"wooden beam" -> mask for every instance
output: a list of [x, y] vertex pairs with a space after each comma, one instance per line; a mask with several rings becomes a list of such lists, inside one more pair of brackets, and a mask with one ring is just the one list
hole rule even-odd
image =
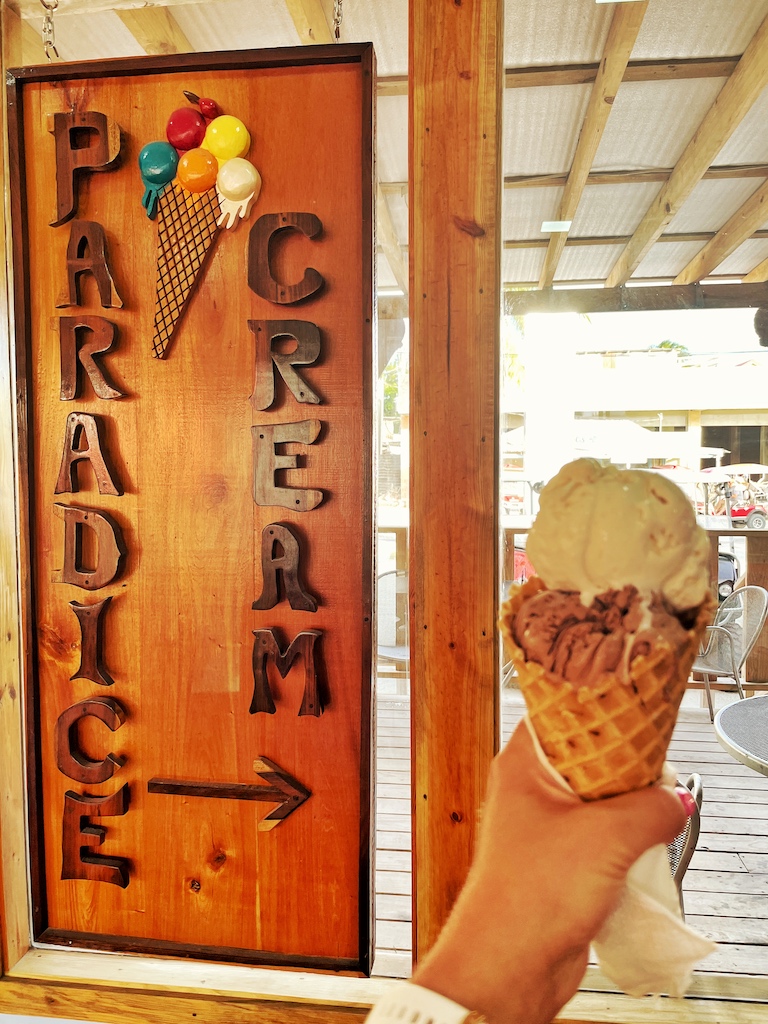
[[285, 4], [292, 19], [300, 40], [301, 44], [319, 44], [333, 42], [333, 36], [322, 5], [321, 0], [285, 0]]
[[420, 958], [433, 943], [465, 879], [475, 842], [478, 811], [483, 799], [488, 768], [497, 746], [498, 682], [498, 406], [503, 22], [504, 0], [465, 0], [461, 3], [409, 2], [410, 126], [412, 179], [410, 192], [411, 354], [410, 380], [411, 494], [411, 703], [413, 752], [414, 952]]
[[[575, 215], [607, 121], [647, 8], [647, 0], [641, 2], [616, 5], [605, 46], [602, 60], [592, 89], [588, 106], [581, 128], [576, 150], [560, 204], [557, 221], [570, 222]], [[552, 284], [566, 240], [567, 230], [551, 234], [538, 286], [545, 288]]]
[[558, 288], [541, 290], [530, 284], [528, 290], [504, 290], [504, 311], [509, 315], [524, 315], [535, 312], [569, 312], [584, 313], [653, 310], [724, 308], [750, 308], [768, 304], [768, 285], [720, 284], [673, 286], [668, 285], [639, 287], [593, 288]]
[[376, 83], [376, 92], [378, 97], [400, 96], [404, 96], [408, 94], [408, 77], [407, 76], [386, 76], [378, 77]]
[[99, 1021], [105, 1024], [188, 1024], [196, 1019], [207, 1024], [306, 1024], [362, 1024], [368, 1012], [368, 1006], [343, 1006], [311, 1002], [304, 991], [299, 992], [296, 1002], [261, 998], [247, 994], [207, 993], [201, 987], [188, 992], [148, 987], [144, 990], [89, 983], [71, 983], [67, 977], [53, 981], [39, 981], [6, 977], [0, 981], [0, 1014], [14, 1014], [21, 1009], [27, 1014], [49, 1018], [53, 1016], [85, 1021]]
[[[631, 236], [576, 236], [567, 238], [566, 247], [579, 246], [612, 245], [622, 245], [627, 244]], [[656, 244], [668, 243], [707, 242], [715, 237], [715, 232], [683, 232], [665, 234], [659, 237]], [[502, 248], [511, 250], [516, 249], [543, 248], [547, 246], [548, 238], [542, 238], [505, 240]], [[750, 240], [768, 239], [768, 230], [759, 230], [754, 232], [749, 236]]]
[[408, 181], [396, 181], [390, 182], [382, 181], [377, 185], [385, 195], [398, 195], [404, 198], [407, 198], [408, 190]]
[[747, 200], [714, 236], [693, 258], [674, 279], [674, 284], [679, 285], [691, 284], [706, 277], [715, 269], [762, 225], [768, 221], [768, 182], [764, 182]]
[[[158, 8], [199, 5], [200, 0], [61, 0], [54, 17], [63, 17], [101, 12], [114, 12], [135, 9]], [[10, 0], [14, 8], [25, 18], [39, 18], [43, 15], [40, 0]], [[217, 4], [225, 4], [230, 0], [206, 0], [206, 6], [210, 8]]]
[[173, 15], [166, 8], [158, 7], [144, 7], [146, 8], [119, 10], [115, 13], [147, 54], [169, 54], [194, 52], [194, 48], [181, 29]]
[[392, 270], [398, 285], [403, 292], [404, 296], [408, 296], [408, 273], [400, 244], [392, 222], [387, 200], [380, 187], [377, 191], [376, 213], [377, 219], [377, 243], [388, 262]]
[[[624, 235], [622, 236], [569, 236], [565, 244], [568, 248], [576, 246], [614, 245], [626, 245], [632, 236]], [[658, 239], [656, 243], [681, 242], [707, 242], [715, 236], [715, 232], [691, 232], [687, 233], [665, 234]], [[549, 242], [546, 237], [537, 238], [504, 240], [503, 249], [508, 250], [538, 248], [548, 247]], [[757, 232], [752, 237], [768, 237], [768, 232]]]
[[[637, 82], [716, 77], [728, 78], [738, 62], [738, 57], [687, 58], [677, 61], [646, 60], [629, 62], [623, 78], [623, 82]], [[524, 88], [548, 86], [567, 86], [593, 83], [597, 79], [601, 63], [584, 63], [563, 65], [508, 68], [505, 72], [505, 84], [507, 88]]]
[[[643, 170], [590, 171], [586, 185], [617, 185], [662, 182], [668, 181], [673, 169], [660, 168]], [[768, 163], [712, 166], [702, 176], [702, 180], [719, 180], [758, 177], [768, 177]], [[566, 184], [568, 175], [563, 174], [504, 176], [504, 189], [521, 188], [561, 187]], [[393, 188], [400, 183], [388, 183], [387, 187]]]
[[[23, 390], [15, 387], [16, 364], [9, 297], [12, 285], [9, 276], [13, 251], [9, 230], [3, 230], [0, 245], [3, 271], [0, 286], [0, 581], [0, 660], [2, 667], [0, 710], [0, 894], [0, 976], [12, 967], [30, 946], [29, 917], [27, 909], [28, 877], [25, 849], [27, 844], [25, 807], [28, 793], [25, 775], [24, 670], [26, 665], [21, 621], [22, 607], [27, 611], [26, 599], [28, 576], [25, 561], [28, 555], [24, 529], [18, 532], [19, 488], [25, 489], [23, 469], [16, 479], [14, 438], [18, 437], [18, 456], [22, 461], [26, 432], [26, 402]], [[45, 60], [40, 36], [36, 41], [39, 52], [35, 60], [27, 61], [30, 43], [20, 17], [5, 7], [1, 13], [0, 29], [2, 72], [8, 67]], [[8, 108], [4, 102], [0, 117], [0, 181], [4, 182], [3, 221], [7, 229], [12, 204], [18, 204], [18, 189], [9, 189], [5, 167], [18, 161], [18, 148], [9, 141]]]
[[386, 296], [379, 296], [377, 302], [377, 320], [404, 319], [409, 316], [408, 301], [404, 296], [384, 295]]
[[[623, 77], [622, 82], [637, 82], [694, 79], [718, 77], [728, 78], [738, 63], [738, 57], [686, 58], [675, 62], [646, 60], [629, 62]], [[547, 66], [536, 66], [505, 69], [505, 88], [523, 88], [591, 84], [596, 80], [601, 63], [587, 63]], [[408, 76], [388, 76], [378, 79], [378, 95], [406, 95], [408, 91]]]
[[746, 275], [742, 279], [742, 284], [756, 284], [768, 280], [768, 257], [756, 266]]
[[3, 12], [3, 38], [4, 62], [6, 67], [13, 67], [26, 66], [47, 62], [41, 36], [28, 21], [22, 19], [17, 12], [8, 7]]
[[[645, 60], [629, 62], [623, 77], [622, 82], [640, 82], [729, 77], [739, 61], [738, 56], [681, 59], [677, 61]], [[545, 66], [534, 66], [507, 68], [504, 73], [506, 89], [591, 84], [596, 80], [600, 67], [600, 62]], [[378, 81], [379, 95], [406, 95], [409, 88], [406, 76], [389, 76]]]
[[674, 217], [725, 143], [750, 109], [768, 81], [768, 17], [766, 17], [751, 40], [732, 75], [725, 84], [682, 154], [669, 179], [647, 211], [631, 240], [607, 278], [607, 287], [614, 287], [623, 283], [629, 278], [659, 236]]

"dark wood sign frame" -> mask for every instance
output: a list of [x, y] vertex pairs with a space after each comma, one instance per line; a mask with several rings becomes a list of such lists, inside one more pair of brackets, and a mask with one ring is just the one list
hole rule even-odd
[[[232, 963], [243, 963], [369, 973], [372, 955], [373, 938], [372, 843], [372, 784], [371, 773], [372, 705], [371, 667], [372, 657], [372, 576], [373, 569], [372, 450], [372, 416], [373, 376], [372, 371], [373, 303], [373, 225], [374, 193], [372, 157], [372, 139], [375, 63], [372, 47], [368, 44], [340, 44], [305, 48], [283, 48], [265, 51], [248, 51], [99, 61], [74, 65], [60, 64], [12, 70], [8, 75], [7, 86], [10, 147], [10, 174], [13, 238], [16, 370], [17, 378], [20, 509], [24, 530], [21, 538], [23, 655], [24, 659], [28, 793], [29, 848], [31, 871], [33, 933], [38, 941], [88, 949], [98, 949], [216, 960]], [[43, 780], [43, 744], [49, 761], [54, 755], [53, 736], [41, 736], [40, 649], [37, 634], [37, 596], [35, 582], [39, 553], [35, 540], [35, 522], [39, 513], [52, 514], [50, 509], [41, 510], [35, 494], [35, 473], [39, 471], [33, 410], [34, 401], [33, 332], [30, 269], [30, 235], [27, 171], [31, 155], [26, 152], [24, 113], [27, 89], [50, 83], [59, 83], [66, 90], [67, 85], [99, 80], [141, 76], [150, 84], [161, 76], [184, 73], [261, 71], [267, 69], [300, 70], [338, 67], [342, 65], [355, 65], [359, 67], [362, 101], [362, 120], [359, 128], [362, 154], [362, 176], [360, 184], [362, 211], [360, 250], [362, 254], [360, 285], [361, 316], [358, 333], [364, 371], [358, 381], [362, 431], [355, 457], [362, 466], [363, 499], [359, 525], [362, 535], [360, 572], [362, 601], [358, 608], [345, 610], [361, 624], [362, 635], [361, 658], [359, 744], [359, 833], [355, 838], [355, 847], [359, 850], [357, 903], [359, 916], [358, 927], [358, 948], [354, 955], [339, 957], [286, 952], [264, 949], [209, 947], [204, 941], [191, 943], [121, 936], [51, 927], [47, 906], [45, 857], [50, 841], [44, 834], [42, 808], [44, 803]], [[124, 714], [122, 703], [103, 696], [102, 686], [111, 685], [116, 666], [111, 664], [109, 652], [102, 652], [102, 613], [105, 609], [94, 604], [94, 599], [105, 594], [84, 594], [93, 609], [93, 621], [88, 623], [74, 606], [68, 611], [82, 648], [89, 644], [88, 658], [89, 672], [85, 672], [78, 652], [81, 674], [70, 677], [83, 679], [88, 675], [93, 684], [89, 691], [73, 691], [72, 705], [82, 702], [85, 706], [62, 718], [57, 733], [58, 750], [62, 766], [77, 762], [84, 777], [107, 777], [122, 766], [121, 755], [110, 753], [102, 764], [106, 766], [102, 773], [99, 761], [90, 759], [92, 741], [88, 732], [83, 741], [81, 719], [89, 716], [100, 721], [98, 751], [121, 750], [118, 737], [108, 730], [122, 725]], [[91, 422], [81, 420], [73, 423], [71, 448], [64, 451], [69, 457], [61, 461], [59, 485], [63, 488], [69, 479], [72, 491], [78, 491], [78, 474], [91, 478], [91, 472], [77, 469], [83, 450], [82, 435]], [[271, 788], [275, 801], [295, 801], [297, 806], [307, 801], [307, 807], [311, 805], [312, 780], [303, 779], [299, 782], [286, 773], [287, 782], [275, 771], [268, 774], [278, 783]], [[103, 371], [103, 386], [106, 398], [123, 397], [123, 382], [110, 380], [107, 370], [119, 365], [118, 358], [110, 363], [108, 358]], [[109, 792], [90, 799], [111, 799], [123, 809], [112, 809], [111, 814], [123, 814], [128, 807], [128, 797], [118, 785]], [[61, 395], [46, 396], [46, 402], [74, 397], [78, 386], [77, 379], [67, 379], [61, 374]], [[86, 845], [97, 851], [104, 831], [91, 818]], [[279, 713], [295, 715], [298, 702], [296, 684], [292, 684], [290, 700], [278, 705]], [[274, 318], [280, 315], [306, 320], [300, 305], [282, 310], [275, 306]], [[78, 297], [72, 295], [73, 270], [60, 266], [60, 282], [65, 284], [69, 272], [70, 298], [74, 303]], [[320, 706], [305, 714], [303, 721], [314, 723], [323, 722]], [[256, 761], [265, 770], [278, 768], [266, 756], [269, 750], [255, 752], [262, 759]], [[112, 493], [122, 493], [122, 483], [129, 492], [136, 482], [123, 481], [123, 466], [118, 466], [120, 481]], [[253, 226], [260, 213], [258, 205], [248, 224], [241, 228], [241, 238]], [[244, 321], [241, 330], [246, 344], [253, 346], [253, 335]], [[94, 422], [91, 437], [98, 439], [97, 447], [104, 443], [98, 422]], [[301, 406], [291, 409], [292, 419], [307, 419], [306, 412]], [[282, 587], [276, 586], [278, 596], [286, 597], [286, 570], [282, 569]], [[73, 309], [49, 309], [50, 317], [68, 316]], [[248, 608], [257, 608], [260, 590], [248, 596]], [[99, 857], [100, 871], [107, 872], [107, 863], [121, 858]], [[122, 878], [129, 867], [117, 863], [111, 870]], [[95, 309], [93, 303], [82, 312], [103, 312], [111, 319], [112, 310]], [[229, 786], [230, 792], [216, 794], [214, 785], [211, 795], [238, 796], [237, 787]], [[280, 820], [294, 808], [283, 809], [281, 803], [274, 815]], [[252, 785], [242, 787], [243, 791], [257, 789], [258, 775], [252, 775]], [[165, 110], [159, 114], [158, 137], [162, 134]], [[271, 508], [270, 513], [274, 521], [282, 518], [280, 510]], [[110, 482], [110, 470], [104, 468], [101, 483]], [[81, 506], [89, 504], [94, 492], [88, 497], [74, 503]], [[302, 551], [308, 535], [301, 531], [299, 539]], [[123, 571], [124, 551], [114, 573]], [[243, 799], [261, 801], [264, 796], [251, 794]], [[111, 343], [90, 349], [98, 353], [105, 351]], [[68, 232], [68, 226], [50, 227], [51, 231]], [[171, 789], [155, 788], [154, 793], [174, 792], [172, 782]], [[56, 479], [50, 480], [51, 506]], [[305, 581], [310, 591], [314, 590], [311, 575]], [[114, 526], [116, 543], [121, 539], [119, 529]], [[255, 627], [266, 627], [266, 621], [253, 622]], [[106, 512], [102, 518], [107, 525], [112, 521]], [[126, 573], [130, 575], [132, 563], [130, 554]], [[275, 386], [285, 391], [283, 383], [276, 379]], [[125, 305], [130, 304], [130, 296], [121, 296]], [[239, 287], [247, 287], [244, 272]], [[343, 361], [344, 355], [337, 353], [333, 358]], [[331, 830], [328, 842], [336, 842]], [[55, 213], [54, 196], [49, 204]], [[122, 697], [129, 691], [125, 688], [117, 696]], [[320, 394], [325, 395], [324, 385], [320, 384]], [[287, 792], [294, 782], [298, 789]], [[41, 159], [39, 148], [33, 159]], [[268, 413], [256, 413], [262, 417], [268, 419]], [[321, 406], [312, 412], [321, 415]], [[244, 458], [251, 460], [251, 453], [245, 453]], [[84, 592], [69, 595], [79, 598]], [[283, 115], [279, 112], [273, 112], [275, 118]], [[61, 448], [57, 454], [57, 465], [61, 455]], [[158, 801], [170, 798], [158, 795]], [[147, 273], [153, 273], [155, 268], [147, 268]], [[140, 195], [134, 198], [140, 206]], [[311, 525], [305, 528], [311, 536]], [[259, 808], [259, 802], [249, 805]], [[145, 785], [143, 799], [147, 799]]]

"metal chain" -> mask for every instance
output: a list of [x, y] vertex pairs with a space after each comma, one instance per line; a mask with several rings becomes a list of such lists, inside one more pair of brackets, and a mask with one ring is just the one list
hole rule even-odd
[[59, 54], [55, 44], [55, 34], [53, 18], [53, 14], [58, 7], [59, 0], [39, 0], [46, 13], [44, 15], [41, 34], [45, 55], [49, 62], [55, 58], [59, 60]]
[[340, 33], [343, 16], [342, 6], [343, 0], [334, 0], [333, 22], [334, 36], [336, 42], [340, 42]]

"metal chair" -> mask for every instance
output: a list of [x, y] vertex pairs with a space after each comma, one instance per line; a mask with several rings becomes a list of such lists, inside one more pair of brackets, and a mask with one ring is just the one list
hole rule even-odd
[[384, 573], [377, 579], [377, 655], [379, 661], [393, 668], [385, 674], [390, 677], [408, 678], [410, 661], [408, 610], [409, 599], [408, 586], [408, 572], [393, 570]]
[[742, 668], [762, 629], [768, 613], [768, 591], [761, 587], [752, 585], [738, 588], [720, 605], [712, 625], [707, 627], [706, 644], [700, 651], [692, 667], [692, 672], [699, 673], [703, 676], [711, 720], [715, 721], [710, 684], [712, 679], [730, 679], [740, 698], [745, 698], [741, 677]]
[[685, 919], [684, 901], [682, 886], [683, 878], [696, 848], [700, 832], [700, 817], [703, 798], [702, 780], [699, 774], [693, 773], [689, 777], [685, 784], [692, 794], [696, 803], [696, 807], [693, 814], [688, 820], [684, 829], [667, 848], [670, 867], [677, 889], [682, 917]]

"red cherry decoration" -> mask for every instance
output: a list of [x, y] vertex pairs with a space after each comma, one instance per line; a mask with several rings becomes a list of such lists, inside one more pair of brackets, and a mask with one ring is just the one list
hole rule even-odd
[[182, 152], [199, 147], [204, 139], [206, 130], [206, 122], [200, 112], [188, 107], [176, 109], [168, 119], [166, 130], [167, 139], [172, 146]]
[[198, 104], [201, 112], [206, 120], [212, 120], [220, 115], [220, 110], [216, 102], [210, 98], [200, 98]]

